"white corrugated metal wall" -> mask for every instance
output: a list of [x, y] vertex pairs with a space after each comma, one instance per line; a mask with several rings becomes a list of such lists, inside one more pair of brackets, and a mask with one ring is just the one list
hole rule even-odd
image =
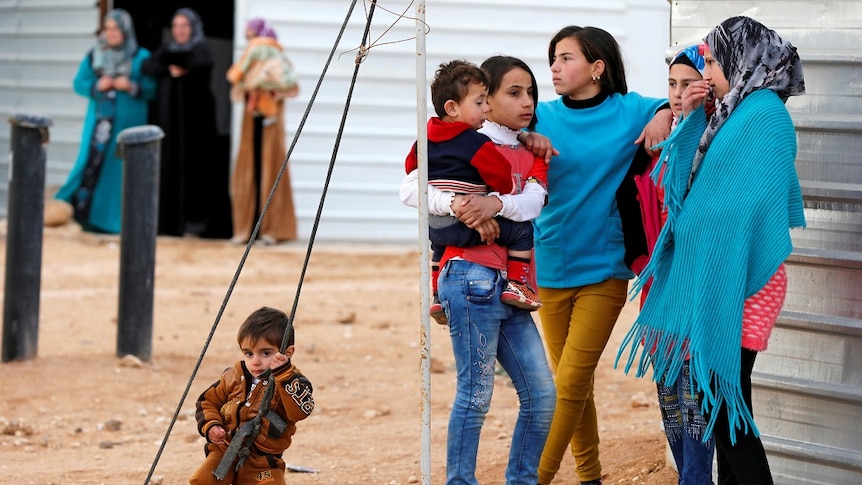
[[[416, 136], [415, 53], [413, 9], [408, 0], [378, 0], [370, 37], [377, 42], [360, 70], [317, 237], [321, 240], [380, 242], [408, 242], [416, 239], [416, 212], [400, 205], [396, 192], [403, 173], [403, 158]], [[630, 89], [654, 96], [665, 96], [665, 73], [661, 63], [668, 41], [668, 3], [664, 0], [613, 0], [603, 1], [539, 0], [529, 3], [511, 0], [431, 0], [426, 3], [428, 77], [442, 61], [463, 57], [478, 64], [489, 55], [501, 53], [522, 58], [534, 69], [543, 99], [553, 98], [546, 61], [547, 42], [558, 28], [571, 24], [600, 26], [616, 36], [626, 56]], [[0, 116], [21, 112], [44, 115], [53, 120], [48, 155], [47, 185], [61, 184], [76, 158], [86, 100], [72, 92], [71, 81], [83, 53], [92, 45], [100, 14], [94, 0], [0, 0]], [[360, 41], [370, 0], [359, 0], [326, 78], [290, 162], [302, 238], [310, 234], [354, 66], [355, 48]], [[288, 103], [287, 133], [290, 142], [351, 2], [344, 0], [241, 0], [236, 2], [236, 56], [244, 46], [244, 22], [253, 15], [271, 19], [300, 74], [302, 94]], [[0, 216], [5, 215], [5, 180], [0, 179]], [[8, 130], [0, 130], [0, 151], [8, 152]], [[0, 177], [5, 177], [7, 161], [0, 159]]]
[[[407, 0], [394, 1], [380, 0], [374, 15], [370, 38], [377, 43], [359, 69], [359, 73], [318, 234], [319, 239], [351, 241], [412, 241], [417, 238], [416, 211], [401, 206], [396, 192], [403, 174], [403, 159], [416, 137], [415, 52], [413, 8]], [[427, 3], [427, 71], [430, 78], [440, 62], [460, 57], [478, 63], [488, 56], [499, 53], [520, 57], [532, 67], [540, 85], [540, 95], [544, 100], [554, 97], [547, 65], [547, 42], [559, 28], [569, 24], [601, 26], [616, 36], [627, 56], [630, 89], [654, 96], [666, 96], [666, 77], [662, 62], [668, 39], [668, 4], [664, 1], [594, 1], [432, 0]], [[360, 43], [369, 1], [358, 2], [335, 57], [290, 161], [301, 235], [307, 237], [312, 227], [354, 65], [355, 49]], [[237, 3], [237, 56], [244, 46], [244, 21], [257, 15], [271, 19], [300, 74], [301, 96], [288, 102], [288, 136], [292, 139], [311, 93], [350, 5], [348, 1], [257, 0]], [[396, 18], [402, 11], [407, 18]]]
[[[47, 156], [46, 184], [58, 185], [63, 182], [77, 155], [86, 100], [72, 92], [72, 81], [83, 54], [92, 46], [99, 21], [98, 4], [92, 0], [0, 0], [0, 118], [5, 121], [13, 114], [22, 113], [46, 116], [52, 120]], [[6, 217], [8, 157], [0, 157], [0, 216]], [[0, 153], [8, 155], [10, 143], [10, 127], [5, 123], [0, 128]]]

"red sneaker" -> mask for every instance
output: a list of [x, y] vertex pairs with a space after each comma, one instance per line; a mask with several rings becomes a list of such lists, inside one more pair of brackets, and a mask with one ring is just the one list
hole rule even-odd
[[505, 303], [516, 307], [533, 311], [539, 309], [542, 305], [539, 297], [530, 287], [523, 283], [517, 281], [509, 280], [507, 287], [502, 293], [501, 300]]
[[448, 320], [446, 315], [439, 300], [439, 297], [435, 294], [432, 299], [429, 312], [431, 317], [440, 325], [448, 325]]

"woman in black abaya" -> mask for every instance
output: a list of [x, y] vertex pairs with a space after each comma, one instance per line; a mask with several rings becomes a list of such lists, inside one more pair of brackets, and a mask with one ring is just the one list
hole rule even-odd
[[201, 19], [195, 11], [189, 8], [181, 8], [174, 14], [171, 27], [171, 39], [156, 51], [143, 67], [144, 72], [157, 77], [159, 81], [155, 119], [164, 132], [160, 164], [159, 235], [229, 238], [231, 234], [230, 205], [228, 190], [229, 158], [227, 153], [217, 153], [215, 103], [210, 84], [213, 65], [213, 53], [205, 38]]

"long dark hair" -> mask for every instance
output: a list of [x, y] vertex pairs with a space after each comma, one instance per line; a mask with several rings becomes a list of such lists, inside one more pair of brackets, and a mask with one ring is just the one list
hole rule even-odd
[[576, 39], [580, 44], [582, 53], [589, 62], [594, 62], [601, 59], [606, 66], [600, 82], [603, 91], [614, 93], [627, 94], [626, 76], [621, 53], [618, 43], [611, 34], [604, 30], [596, 27], [567, 26], [561, 29], [550, 41], [548, 54], [549, 65], [553, 64], [557, 44], [562, 40], [568, 38]]
[[[517, 58], [509, 56], [496, 55], [488, 58], [480, 66], [485, 72], [488, 78], [488, 95], [495, 93], [501, 87], [500, 84], [504, 75], [515, 68], [521, 68], [529, 74], [532, 85], [532, 92], [531, 96], [534, 102], [534, 108], [538, 103], [538, 87], [536, 79], [533, 73], [527, 64], [523, 61]], [[537, 118], [534, 110], [533, 117], [528, 127], [529, 130], [533, 130], [537, 122]]]

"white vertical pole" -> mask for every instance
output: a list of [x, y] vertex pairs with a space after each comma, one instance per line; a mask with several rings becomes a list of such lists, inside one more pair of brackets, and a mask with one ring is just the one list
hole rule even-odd
[[427, 153], [427, 128], [426, 57], [425, 34], [426, 30], [425, 15], [425, 2], [419, 1], [416, 5], [416, 87], [417, 109], [417, 156], [419, 172], [419, 195], [418, 199], [419, 219], [420, 271], [420, 311], [421, 395], [421, 452], [420, 457], [421, 481], [422, 485], [431, 485], [430, 436], [430, 320], [429, 316], [430, 304], [430, 273], [429, 236]]

